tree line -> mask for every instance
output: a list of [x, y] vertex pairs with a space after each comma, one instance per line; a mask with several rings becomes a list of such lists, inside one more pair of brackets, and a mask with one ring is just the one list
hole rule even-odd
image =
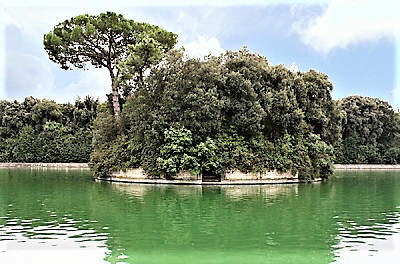
[[394, 111], [388, 102], [376, 98], [364, 97], [357, 95], [346, 97], [339, 101], [340, 107], [344, 113], [344, 117], [342, 121], [342, 138], [336, 149], [336, 162], [348, 164], [396, 164], [400, 163], [400, 114]]
[[[90, 154], [93, 150], [92, 143], [93, 132], [98, 136], [93, 144], [97, 145], [112, 138], [102, 138], [106, 132], [114, 136], [119, 133], [116, 124], [110, 117], [113, 113], [111, 99], [107, 102], [100, 105], [98, 101], [88, 96], [83, 99], [77, 99], [74, 104], [58, 104], [51, 100], [28, 97], [22, 102], [0, 100], [0, 162], [89, 162]], [[339, 109], [340, 132], [333, 144], [334, 148], [334, 163], [355, 164], [400, 164], [400, 114], [394, 111], [389, 103], [376, 98], [365, 97], [357, 95], [344, 98], [336, 102]], [[206, 128], [199, 129], [199, 123], [192, 123], [190, 117], [185, 126], [202, 132], [203, 138], [215, 133], [216, 128], [221, 125], [217, 118], [206, 111], [218, 111], [217, 108], [211, 108], [202, 102], [196, 105], [199, 114], [208, 115], [208, 118], [202, 118], [210, 124], [202, 124]], [[246, 131], [250, 127], [240, 124], [241, 127], [245, 126]], [[102, 122], [108, 117], [110, 122]], [[92, 131], [95, 122], [96, 130]], [[96, 119], [98, 111], [101, 115]], [[201, 138], [196, 132], [194, 136]], [[278, 136], [274, 131], [272, 135]], [[274, 128], [277, 132], [279, 128]]]
[[58, 104], [51, 100], [44, 99], [42, 100], [31, 97], [27, 97], [23, 102], [0, 100], [0, 162], [44, 162], [48, 163], [59, 162], [88, 162], [92, 148], [93, 122], [97, 115], [97, 108], [100, 102], [88, 96], [83, 99], [78, 98], [74, 105], [70, 103], [64, 104]]

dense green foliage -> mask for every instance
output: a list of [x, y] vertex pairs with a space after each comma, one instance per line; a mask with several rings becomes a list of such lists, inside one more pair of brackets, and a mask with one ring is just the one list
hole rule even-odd
[[243, 172], [289, 171], [303, 179], [326, 178], [333, 173], [333, 163], [400, 163], [400, 117], [387, 102], [374, 98], [350, 96], [337, 102], [331, 99], [333, 86], [326, 74], [312, 70], [306, 72], [292, 71], [283, 65], [271, 66], [266, 57], [243, 48], [236, 52], [229, 51], [217, 57], [209, 56], [202, 59], [187, 58], [181, 50], [172, 50], [177, 40], [177, 35], [145, 23], [138, 23], [111, 12], [97, 16], [81, 15], [58, 24], [53, 31], [44, 36], [44, 46], [51, 60], [60, 64], [63, 69], [86, 68], [87, 64], [108, 68], [112, 82], [112, 93], [108, 95], [108, 101], [101, 104], [89, 97], [71, 104], [58, 104], [53, 101], [35, 99], [29, 96], [23, 103], [0, 101], [0, 162], [88, 162], [96, 176], [105, 177], [115, 171], [141, 167], [152, 177], [164, 176], [168, 178], [183, 170], [188, 170], [195, 174], [221, 175], [227, 170], [239, 170]]
[[[311, 70], [307, 72], [292, 72], [282, 65], [271, 66], [266, 58], [258, 54], [254, 54], [244, 48], [237, 52], [228, 52], [218, 57], [207, 57], [203, 60], [186, 58], [181, 51], [171, 51], [162, 63], [152, 69], [143, 86], [135, 88], [135, 95], [128, 97], [122, 111], [121, 127], [111, 121], [111, 115], [106, 110], [99, 115], [95, 123], [94, 146], [95, 150], [92, 155], [90, 165], [94, 172], [99, 176], [105, 176], [116, 170], [141, 167], [150, 175], [155, 176], [161, 175], [170, 176], [181, 170], [189, 170], [194, 173], [221, 175], [227, 169], [238, 170], [245, 172], [261, 172], [274, 169], [299, 173], [300, 177], [311, 180], [315, 177], [327, 178], [332, 172], [333, 160], [333, 145], [339, 141], [341, 129], [341, 113], [336, 102], [331, 99], [332, 84], [325, 74]], [[95, 124], [107, 123], [108, 129]]]
[[[144, 72], [152, 65], [157, 64], [164, 56], [165, 52], [174, 47], [177, 41], [177, 35], [171, 32], [168, 32], [156, 26], [145, 23], [139, 23], [112, 12], [106, 12], [97, 16], [85, 15], [79, 15], [56, 25], [53, 30], [44, 36], [44, 47], [49, 56], [50, 60], [60, 64], [62, 69], [71, 69], [73, 65], [74, 67], [86, 69], [88, 63], [97, 68], [103, 67], [108, 69], [110, 74], [111, 80], [114, 115], [119, 118], [120, 109], [119, 100], [120, 92], [116, 83], [116, 78], [119, 78], [120, 68], [122, 73], [137, 77], [137, 80], [142, 81]], [[129, 71], [125, 70], [125, 62], [129, 65]]]
[[343, 129], [342, 136], [343, 144], [337, 150], [337, 163], [344, 163], [394, 164], [400, 163], [400, 115], [394, 111], [388, 102], [373, 98], [358, 96], [350, 96], [341, 100], [340, 104], [342, 108], [346, 113], [346, 117], [343, 121]]
[[75, 105], [69, 104], [58, 104], [53, 101], [45, 99], [42, 100], [31, 97], [27, 97], [22, 103], [17, 102], [0, 101], [0, 162], [88, 162], [90, 153], [92, 152], [92, 134], [93, 122], [96, 117], [98, 101], [90, 97], [76, 100]]

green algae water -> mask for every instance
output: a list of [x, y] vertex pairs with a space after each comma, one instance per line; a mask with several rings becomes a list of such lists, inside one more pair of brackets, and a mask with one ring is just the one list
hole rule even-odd
[[339, 171], [326, 183], [290, 185], [238, 186], [192, 186], [117, 184], [93, 181], [89, 170], [0, 169], [0, 263], [193, 263], [393, 263], [400, 258], [400, 171]]

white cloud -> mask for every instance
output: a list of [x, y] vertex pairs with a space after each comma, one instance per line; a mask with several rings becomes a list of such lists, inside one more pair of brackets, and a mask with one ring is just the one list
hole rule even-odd
[[[265, 5], [267, 1], [270, 4], [286, 4], [297, 3], [318, 4], [329, 0], [267, 0], [269, 1], [261, 0], [204, 0], [199, 3], [199, 1], [189, 0], [171, 0], [167, 1], [161, 0], [149, 0], [145, 1], [131, 0], [114, 0], [114, 2], [119, 5], [140, 6], [175, 6], [182, 5], [186, 6], [191, 5], [209, 5], [220, 6], [243, 5]], [[70, 0], [65, 2], [61, 2], [52, 0], [38, 0], [34, 1], [28, 0], [3, 0], [7, 5], [20, 6], [26, 5], [47, 6], [84, 6], [86, 7], [96, 5], [104, 5], [109, 4], [110, 1], [106, 0], [87, 0], [83, 1], [79, 0]]]
[[332, 0], [323, 15], [310, 22], [305, 25], [301, 20], [293, 25], [293, 29], [299, 34], [303, 42], [311, 47], [320, 53], [326, 54], [336, 48], [346, 48], [350, 45], [354, 45], [366, 41], [375, 41], [385, 37], [393, 39], [396, 30], [400, 29], [400, 16], [398, 12], [400, 9], [400, 2], [391, 0]]
[[185, 12], [181, 11], [179, 14], [179, 18], [175, 21], [177, 22], [181, 22], [182, 20], [187, 18], [188, 16]]
[[109, 73], [107, 69], [103, 68], [96, 69], [92, 68], [89, 70], [81, 71], [78, 83], [73, 83], [65, 88], [65, 97], [57, 96], [60, 98], [55, 100], [58, 102], [73, 102], [79, 95], [82, 99], [87, 95], [89, 95], [96, 99], [99, 97], [101, 102], [104, 102], [106, 99], [106, 94], [111, 93], [111, 81]]
[[[42, 40], [44, 34], [54, 29], [54, 26], [63, 21], [72, 17], [86, 13], [95, 15], [108, 10], [101, 9], [96, 5], [86, 8], [81, 6], [75, 7], [63, 7], [63, 8], [51, 6], [34, 6], [29, 5], [25, 6], [12, 6], [6, 7], [6, 11], [4, 15], [4, 23], [8, 25], [12, 24], [16, 25], [30, 35], [39, 39]], [[44, 17], [47, 19], [38, 19]]]
[[24, 54], [17, 52], [11, 52], [7, 54], [6, 65], [6, 98], [10, 100], [22, 100], [27, 96], [31, 95], [40, 98], [47, 97], [48, 93], [54, 89], [54, 78], [49, 67], [44, 62], [34, 55], [28, 54]]
[[216, 38], [203, 35], [199, 35], [196, 40], [185, 45], [184, 44], [186, 54], [191, 57], [201, 58], [207, 55], [212, 55], [217, 56], [226, 51], [221, 47], [221, 46], [219, 42]]
[[[333, 49], [345, 49], [350, 46], [368, 42], [372, 42], [387, 38], [395, 43], [397, 52], [395, 76], [396, 76], [396, 88], [392, 90], [393, 98], [393, 107], [400, 106], [400, 12], [400, 2], [391, 0], [332, 0], [323, 14], [313, 20], [300, 20], [295, 23], [292, 28], [300, 37], [303, 43], [310, 46], [317, 52], [324, 55], [328, 55]], [[292, 12], [297, 8], [293, 5]]]

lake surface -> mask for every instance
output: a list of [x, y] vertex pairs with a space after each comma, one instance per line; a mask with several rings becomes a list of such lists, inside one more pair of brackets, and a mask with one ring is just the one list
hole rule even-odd
[[400, 171], [339, 171], [326, 183], [290, 185], [238, 186], [184, 186], [117, 184], [93, 181], [89, 170], [0, 169], [0, 263], [175, 263], [308, 263], [393, 263], [400, 258]]

